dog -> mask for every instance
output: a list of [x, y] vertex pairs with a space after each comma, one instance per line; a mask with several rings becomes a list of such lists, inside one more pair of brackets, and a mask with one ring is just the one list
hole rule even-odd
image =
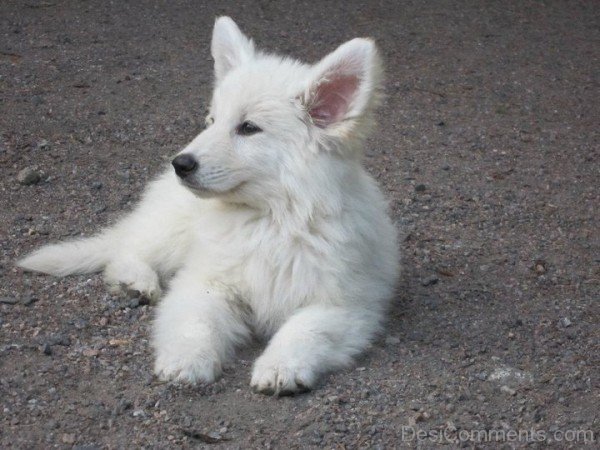
[[387, 213], [387, 204], [375, 181], [362, 166], [363, 142], [373, 123], [373, 112], [381, 96], [382, 64], [373, 40], [360, 38], [350, 40], [313, 65], [259, 51], [230, 18], [222, 16], [215, 21], [211, 46], [216, 83], [204, 130], [173, 159], [171, 167], [150, 184], [136, 208], [115, 225], [93, 237], [43, 247], [18, 262], [23, 269], [60, 276], [103, 271], [106, 283], [137, 291], [156, 301], [161, 295], [161, 284], [169, 280], [166, 295], [158, 302], [152, 340], [156, 356], [154, 370], [159, 379], [190, 383], [210, 383], [220, 376], [224, 362], [231, 360], [235, 349], [255, 335], [271, 339], [253, 366], [250, 384], [254, 391], [272, 395], [290, 395], [312, 389], [323, 375], [350, 365], [370, 344], [381, 329], [400, 270], [396, 229]]

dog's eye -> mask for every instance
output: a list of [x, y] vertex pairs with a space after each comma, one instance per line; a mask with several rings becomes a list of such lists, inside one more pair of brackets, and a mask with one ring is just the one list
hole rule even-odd
[[258, 126], [253, 123], [249, 121], [244, 122], [238, 126], [237, 131], [238, 134], [246, 136], [254, 134], [262, 131]]

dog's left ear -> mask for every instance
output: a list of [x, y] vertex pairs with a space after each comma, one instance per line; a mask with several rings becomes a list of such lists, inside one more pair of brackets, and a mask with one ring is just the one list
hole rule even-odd
[[215, 63], [215, 74], [217, 83], [221, 81], [229, 71], [247, 61], [253, 57], [255, 51], [253, 41], [246, 37], [232, 19], [226, 16], [222, 16], [216, 20], [213, 32], [211, 47], [211, 53]]
[[303, 104], [315, 125], [327, 131], [350, 131], [364, 119], [369, 120], [369, 114], [377, 102], [379, 95], [382, 70], [381, 62], [374, 42], [369, 39], [357, 38], [343, 44], [315, 65], [307, 87], [302, 99]]

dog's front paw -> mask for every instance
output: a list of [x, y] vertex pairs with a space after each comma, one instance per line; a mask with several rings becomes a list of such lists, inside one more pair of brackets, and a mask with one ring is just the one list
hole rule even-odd
[[163, 381], [173, 381], [192, 384], [199, 383], [211, 383], [215, 381], [221, 373], [222, 369], [219, 361], [213, 358], [207, 357], [190, 356], [170, 354], [166, 352], [158, 356], [155, 362], [154, 371], [157, 376]]
[[281, 396], [292, 395], [310, 390], [314, 385], [317, 377], [315, 371], [306, 365], [301, 361], [295, 361], [291, 359], [274, 355], [264, 354], [255, 362], [252, 374], [251, 382], [251, 386], [254, 391], [268, 395], [276, 395]]

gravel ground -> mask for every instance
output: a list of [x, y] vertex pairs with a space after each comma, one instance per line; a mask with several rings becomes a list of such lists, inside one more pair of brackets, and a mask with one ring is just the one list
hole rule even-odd
[[[0, 425], [0, 447], [29, 448], [221, 447], [226, 448], [366, 448], [459, 446], [479, 448], [513, 447], [597, 448], [599, 427], [600, 199], [599, 79], [600, 7], [594, 1], [375, 2], [244, 1], [225, 5], [187, 1], [1, 1], [0, 6]], [[15, 258], [46, 242], [91, 234], [132, 207], [146, 182], [162, 169], [168, 159], [200, 130], [211, 89], [212, 65], [209, 55], [209, 40], [215, 15], [230, 14], [262, 47], [314, 61], [346, 39], [367, 34], [377, 39], [387, 64], [387, 97], [379, 117], [379, 131], [368, 143], [366, 164], [388, 194], [394, 219], [402, 231], [404, 270], [386, 333], [353, 369], [330, 376], [311, 394], [278, 399], [252, 393], [248, 385], [252, 362], [262, 345], [243, 350], [219, 382], [209, 386], [183, 387], [158, 382], [153, 376], [149, 332], [154, 308], [137, 299], [109, 295], [98, 275], [58, 278], [24, 273], [14, 267]]]

